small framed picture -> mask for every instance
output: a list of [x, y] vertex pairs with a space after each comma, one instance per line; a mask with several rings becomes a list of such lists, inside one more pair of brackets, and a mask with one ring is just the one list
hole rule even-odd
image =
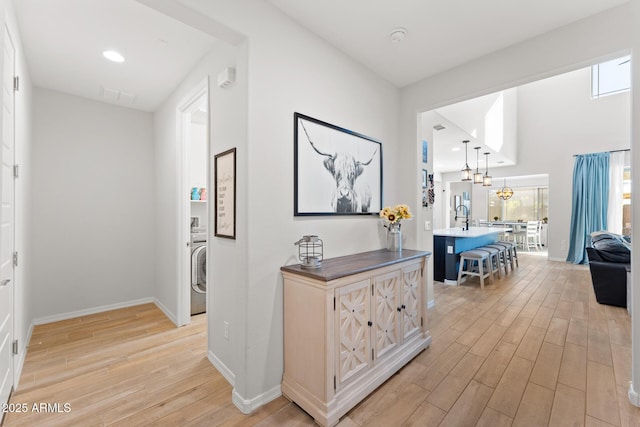
[[422, 161], [423, 163], [427, 163], [428, 161], [428, 142], [425, 140], [423, 140], [422, 143]]
[[215, 236], [225, 238], [232, 239], [236, 239], [236, 148], [214, 155], [215, 197], [215, 213], [214, 218], [215, 224]]
[[427, 183], [428, 172], [426, 169], [422, 169], [422, 188], [427, 188], [428, 184]]

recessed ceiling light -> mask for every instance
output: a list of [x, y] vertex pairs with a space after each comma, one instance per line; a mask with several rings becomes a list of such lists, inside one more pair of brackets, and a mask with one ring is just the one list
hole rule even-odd
[[125, 58], [119, 53], [115, 51], [109, 50], [107, 50], [102, 53], [105, 58], [111, 61], [119, 63], [124, 62]]
[[460, 151], [460, 147], [454, 147], [453, 146], [452, 151], [456, 152], [454, 151]]
[[394, 43], [398, 43], [402, 41], [406, 38], [407, 34], [407, 30], [404, 28], [401, 27], [394, 29], [389, 33], [389, 37], [392, 42]]
[[433, 129], [437, 131], [443, 130], [447, 128], [443, 125], [441, 124], [437, 124], [433, 126]]

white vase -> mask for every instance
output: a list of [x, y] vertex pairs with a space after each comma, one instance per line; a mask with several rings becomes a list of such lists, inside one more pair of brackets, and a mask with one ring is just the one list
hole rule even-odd
[[387, 235], [387, 250], [390, 251], [398, 252], [402, 251], [402, 237], [399, 223], [388, 224]]

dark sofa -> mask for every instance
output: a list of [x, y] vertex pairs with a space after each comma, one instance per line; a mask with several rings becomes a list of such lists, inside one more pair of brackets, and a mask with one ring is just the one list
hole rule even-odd
[[590, 246], [586, 248], [594, 292], [598, 303], [622, 307], [627, 307], [627, 273], [630, 269], [630, 243], [622, 236], [604, 232], [598, 232], [591, 235], [592, 242]]

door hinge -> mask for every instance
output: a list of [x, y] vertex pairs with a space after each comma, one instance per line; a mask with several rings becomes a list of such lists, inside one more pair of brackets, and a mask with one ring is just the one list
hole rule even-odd
[[16, 268], [18, 265], [18, 253], [17, 251], [13, 253], [13, 264]]
[[333, 301], [333, 310], [336, 311], [336, 299], [334, 296]]
[[371, 294], [373, 297], [374, 293], [374, 286], [375, 285], [371, 284]]
[[13, 81], [13, 87], [14, 91], [19, 91], [19, 76], [14, 76]]
[[18, 340], [14, 340], [12, 344], [12, 350], [14, 355], [17, 355], [18, 353]]
[[13, 174], [14, 178], [18, 178], [19, 176], [19, 165], [17, 164], [16, 163], [13, 167]]
[[336, 390], [336, 376], [334, 375], [333, 381], [334, 391]]
[[372, 347], [371, 352], [371, 360], [374, 360], [374, 350]]
[[421, 319], [421, 326], [424, 326], [424, 321], [422, 320], [424, 320], [422, 316]]

